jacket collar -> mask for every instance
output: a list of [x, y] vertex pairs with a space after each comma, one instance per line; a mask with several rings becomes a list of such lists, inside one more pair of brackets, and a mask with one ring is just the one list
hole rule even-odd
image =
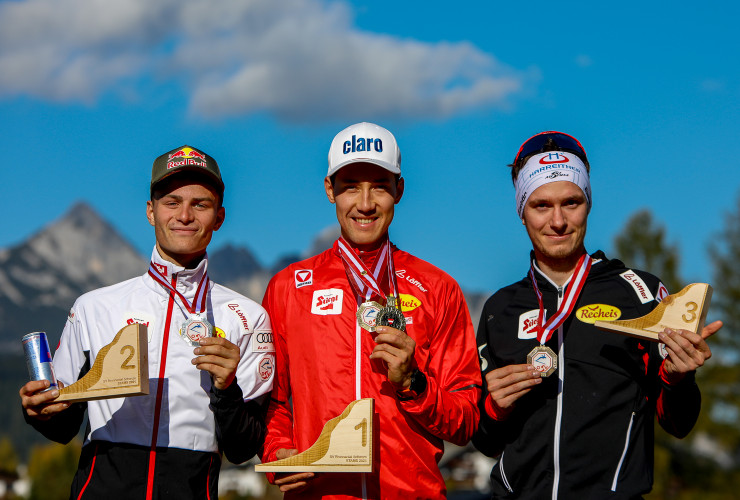
[[[207, 271], [208, 259], [207, 253], [194, 269], [188, 269], [177, 265], [162, 258], [155, 245], [152, 254], [151, 261], [155, 268], [171, 283], [174, 275], [176, 279], [176, 287], [185, 297], [190, 298], [194, 295], [199, 283], [203, 278]], [[156, 282], [146, 273], [143, 278], [157, 291], [160, 291], [166, 295], [170, 294], [161, 285]]]

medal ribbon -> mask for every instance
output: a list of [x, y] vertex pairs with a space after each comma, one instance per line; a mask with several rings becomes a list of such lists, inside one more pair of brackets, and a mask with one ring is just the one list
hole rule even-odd
[[378, 282], [384, 269], [388, 272], [389, 294], [396, 296], [397, 286], [390, 241], [387, 239], [378, 253], [372, 272], [367, 267], [352, 247], [341, 237], [337, 240], [340, 257], [343, 261], [346, 270], [348, 268], [353, 279], [349, 280], [351, 285], [357, 296], [369, 300], [374, 293], [385, 299], [386, 295], [380, 286]]
[[206, 301], [209, 284], [209, 280], [206, 269], [201, 280], [199, 283], [192, 304], [168, 281], [166, 276], [157, 269], [153, 262], [150, 263], [148, 274], [165, 289], [174, 294], [175, 300], [180, 306], [191, 314], [200, 314], [206, 310]]
[[550, 317], [547, 322], [543, 325], [544, 315], [544, 309], [541, 291], [539, 290], [535, 275], [534, 265], [531, 264], [529, 275], [536, 293], [539, 305], [539, 309], [538, 320], [536, 330], [539, 341], [543, 346], [551, 337], [553, 332], [562, 325], [571, 313], [580, 294], [590, 270], [591, 264], [591, 259], [587, 252], [578, 261], [570, 283], [559, 308], [556, 314]]

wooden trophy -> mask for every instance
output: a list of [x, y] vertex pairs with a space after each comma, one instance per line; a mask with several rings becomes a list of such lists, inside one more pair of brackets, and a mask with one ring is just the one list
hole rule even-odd
[[711, 286], [705, 283], [695, 283], [687, 286], [677, 293], [665, 297], [652, 312], [642, 317], [628, 320], [606, 321], [595, 321], [595, 326], [603, 330], [624, 334], [643, 339], [659, 342], [658, 334], [669, 328], [674, 330], [681, 329], [688, 330], [694, 333], [700, 333], [704, 326], [713, 290]]
[[373, 427], [374, 399], [366, 398], [354, 401], [348, 405], [341, 415], [330, 420], [325, 425], [316, 442], [306, 450], [289, 458], [256, 465], [255, 470], [259, 472], [373, 472]]
[[98, 353], [93, 365], [88, 373], [76, 382], [59, 390], [60, 395], [54, 402], [68, 401], [76, 402], [136, 395], [145, 395], [149, 393], [148, 364], [147, 326], [135, 323], [122, 328], [116, 335], [112, 342], [101, 349]]

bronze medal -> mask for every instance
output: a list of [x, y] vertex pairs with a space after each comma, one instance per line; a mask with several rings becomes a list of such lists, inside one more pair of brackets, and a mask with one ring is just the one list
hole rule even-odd
[[557, 368], [557, 356], [552, 349], [544, 345], [539, 345], [530, 351], [527, 357], [527, 362], [534, 367], [536, 371], [540, 372], [541, 377], [549, 377]]

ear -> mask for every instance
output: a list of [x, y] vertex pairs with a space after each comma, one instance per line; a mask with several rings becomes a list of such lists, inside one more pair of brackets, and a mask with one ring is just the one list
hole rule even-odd
[[222, 205], [217, 212], [217, 220], [214, 226], [214, 231], [218, 231], [224, 222], [225, 218], [225, 209]]
[[146, 212], [147, 218], [151, 226], [155, 226], [154, 216], [153, 211], [154, 209], [153, 204], [154, 203], [150, 200], [147, 201], [147, 205]]
[[398, 204], [400, 201], [403, 195], [405, 187], [405, 182], [403, 177], [399, 177], [396, 187], [396, 192], [394, 204]]
[[324, 182], [325, 190], [327, 197], [332, 204], [335, 204], [334, 190], [331, 181], [330, 177], [326, 176], [328, 177], [325, 177]]

